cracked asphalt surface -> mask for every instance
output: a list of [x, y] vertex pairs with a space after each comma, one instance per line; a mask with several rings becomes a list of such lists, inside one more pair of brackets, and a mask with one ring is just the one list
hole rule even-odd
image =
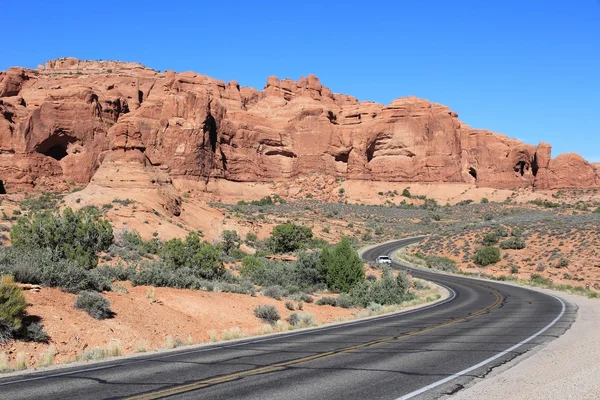
[[[176, 399], [380, 399], [396, 399], [448, 378], [448, 381], [415, 396], [419, 399], [433, 399], [459, 391], [473, 379], [484, 377], [492, 370], [538, 345], [564, 333], [576, 318], [576, 307], [568, 302], [561, 318], [562, 303], [557, 298], [529, 289], [414, 269], [413, 276], [429, 280], [449, 288], [453, 296], [433, 306], [373, 319], [262, 338], [252, 338], [246, 340], [129, 359], [125, 358], [98, 363], [0, 379], [0, 397], [8, 399], [112, 399], [133, 397], [139, 399], [171, 398]], [[405, 239], [371, 248], [363, 253], [364, 260], [372, 260], [419, 239]], [[522, 346], [503, 353], [542, 330], [556, 320], [555, 324]], [[491, 357], [497, 358], [453, 379], [454, 374], [476, 366]], [[395, 262], [394, 268], [405, 268]]]

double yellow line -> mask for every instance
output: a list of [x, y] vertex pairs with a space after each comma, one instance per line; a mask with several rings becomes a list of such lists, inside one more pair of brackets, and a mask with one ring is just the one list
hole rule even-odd
[[497, 291], [490, 289], [490, 291], [496, 298], [492, 304], [470, 315], [429, 327], [417, 330], [407, 332], [397, 336], [392, 336], [356, 345], [283, 362], [253, 369], [238, 372], [174, 387], [131, 397], [126, 400], [153, 400], [188, 392], [219, 384], [228, 382], [242, 378], [283, 370], [291, 366], [307, 362], [326, 358], [376, 345], [388, 343], [395, 341], [429, 332], [433, 330], [452, 325], [469, 320], [482, 315], [500, 306], [505, 298]]

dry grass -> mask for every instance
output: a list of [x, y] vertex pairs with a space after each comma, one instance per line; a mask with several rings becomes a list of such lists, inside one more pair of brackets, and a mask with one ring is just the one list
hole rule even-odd
[[138, 341], [134, 344], [134, 352], [137, 353], [142, 353], [147, 351], [148, 347], [148, 343], [144, 340], [143, 339]]
[[111, 340], [111, 341], [108, 346], [107, 351], [107, 356], [110, 357], [114, 357], [123, 355], [123, 351], [120, 340]]
[[52, 365], [54, 362], [57, 352], [55, 347], [51, 345], [45, 352], [41, 354], [38, 364], [39, 366], [44, 367]]
[[15, 370], [23, 370], [27, 369], [26, 357], [25, 353], [21, 352], [17, 354], [15, 362]]
[[10, 372], [12, 369], [9, 362], [8, 356], [4, 353], [0, 353], [0, 373], [6, 372]]

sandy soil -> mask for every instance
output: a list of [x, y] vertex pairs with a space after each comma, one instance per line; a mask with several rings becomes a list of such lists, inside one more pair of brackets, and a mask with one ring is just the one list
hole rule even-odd
[[[553, 236], [546, 233], [533, 232], [526, 240], [526, 248], [518, 250], [505, 249], [501, 250], [502, 260], [496, 264], [481, 268], [475, 265], [470, 258], [477, 247], [481, 247], [481, 238], [488, 231], [461, 233], [445, 238], [432, 238], [436, 250], [431, 251], [428, 246], [428, 239], [412, 248], [412, 252], [420, 251], [425, 253], [448, 257], [455, 260], [462, 270], [472, 273], [482, 272], [494, 276], [512, 276], [519, 279], [528, 280], [532, 274], [538, 274], [552, 280], [553, 284], [562, 284], [583, 287], [587, 285], [593, 289], [600, 290], [600, 249], [597, 245], [600, 241], [600, 232], [593, 230], [580, 231], [560, 237]], [[518, 267], [518, 273], [511, 272], [511, 264]], [[568, 265], [560, 265], [563, 259], [568, 260]], [[552, 251], [559, 248], [560, 256]]]
[[[240, 294], [208, 292], [168, 288], [155, 288], [144, 286], [132, 287], [129, 283], [120, 282], [129, 293], [107, 292], [103, 294], [111, 301], [111, 309], [116, 315], [113, 319], [95, 320], [86, 313], [73, 307], [76, 296], [51, 288], [42, 288], [40, 292], [24, 291], [28, 304], [27, 315], [39, 317], [51, 339], [51, 343], [45, 344], [12, 341], [5, 345], [0, 345], [0, 353], [6, 353], [11, 361], [21, 352], [26, 353], [28, 365], [35, 365], [44, 351], [51, 345], [57, 349], [57, 362], [70, 361], [85, 350], [97, 346], [104, 348], [113, 340], [119, 340], [124, 353], [132, 353], [137, 345], [144, 343], [147, 350], [164, 347], [168, 336], [186, 342], [199, 343], [209, 341], [211, 329], [220, 337], [223, 330], [238, 327], [247, 335], [261, 331], [266, 325], [253, 315], [254, 308], [262, 303], [276, 306], [282, 318], [286, 318], [293, 312], [285, 308], [285, 299], [277, 300], [259, 295], [255, 297]], [[352, 316], [361, 310], [348, 309], [304, 303], [302, 312], [312, 314], [319, 324]]]
[[600, 330], [600, 315], [598, 311], [600, 304], [598, 300], [560, 293], [556, 293], [579, 306], [578, 318], [566, 333], [546, 345], [533, 350], [528, 358], [520, 358], [516, 361], [508, 364], [497, 370], [483, 380], [475, 380], [470, 387], [450, 397], [454, 400], [490, 399], [533, 400], [562, 400], [566, 399], [593, 400], [600, 398], [600, 345], [598, 334]]

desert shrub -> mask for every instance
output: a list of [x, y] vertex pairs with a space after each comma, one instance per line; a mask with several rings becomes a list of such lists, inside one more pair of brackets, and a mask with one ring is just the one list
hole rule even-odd
[[353, 302], [352, 298], [347, 294], [343, 293], [336, 299], [335, 306], [342, 308], [350, 308], [354, 305]]
[[311, 296], [305, 293], [302, 293], [302, 292], [295, 295], [294, 298], [296, 301], [301, 302], [309, 303], [309, 304], [314, 302], [314, 298]]
[[511, 265], [510, 266], [510, 272], [511, 274], [515, 274], [519, 273], [519, 267], [513, 264]]
[[547, 286], [551, 286], [552, 284], [552, 280], [547, 278], [545, 278], [538, 274], [532, 274], [530, 278], [530, 281], [535, 284]]
[[274, 324], [281, 319], [280, 315], [278, 311], [275, 306], [269, 305], [260, 305], [254, 308], [254, 312], [255, 316], [260, 319], [270, 324]]
[[434, 255], [429, 255], [424, 258], [426, 263], [429, 268], [450, 272], [454, 272], [458, 269], [456, 261], [453, 260], [447, 257], [438, 256]]
[[285, 304], [286, 309], [291, 310], [289, 311], [293, 311], [295, 308], [294, 303], [291, 301], [286, 301]]
[[250, 232], [246, 234], [245, 243], [250, 246], [254, 245], [258, 240], [258, 239], [257, 235], [251, 232]]
[[264, 268], [265, 264], [264, 259], [260, 258], [253, 255], [247, 255], [242, 260], [242, 266], [240, 269], [240, 274], [243, 276], [250, 277], [257, 271]]
[[40, 284], [49, 287], [57, 287], [67, 292], [76, 293], [82, 290], [110, 290], [111, 281], [104, 276], [98, 274], [96, 270], [89, 270], [83, 269], [73, 261], [62, 259], [53, 259], [53, 252], [49, 249], [33, 249], [29, 251], [21, 251], [14, 249], [2, 249], [0, 253], [0, 273], [12, 275], [16, 281], [23, 283]]
[[296, 250], [307, 247], [313, 237], [313, 233], [311, 229], [306, 227], [289, 223], [280, 225], [273, 228], [272, 235], [268, 241], [269, 248], [275, 253], [283, 253], [296, 251]]
[[435, 199], [425, 199], [423, 206], [423, 209], [428, 210], [435, 210], [439, 208], [439, 205]]
[[300, 321], [300, 318], [298, 314], [296, 313], [291, 313], [286, 320], [290, 325], [295, 326], [299, 325]]
[[100, 218], [98, 213], [92, 209], [84, 209], [74, 212], [68, 207], [61, 213], [43, 212], [35, 213], [30, 217], [20, 217], [11, 230], [11, 241], [14, 248], [25, 252], [35, 249], [51, 249], [53, 260], [68, 259], [80, 267], [88, 269], [95, 267], [98, 262], [97, 253], [108, 249], [113, 241], [113, 234], [112, 227], [108, 221]]
[[599, 207], [592, 213], [599, 214], [600, 214], [600, 207]]
[[321, 305], [325, 305], [336, 306], [336, 298], [328, 296], [324, 296], [316, 301], [315, 304], [321, 306]]
[[23, 334], [23, 338], [28, 341], [36, 342], [41, 343], [47, 343], [49, 340], [49, 335], [45, 331], [42, 323], [36, 321], [29, 324], [25, 327]]
[[381, 279], [374, 282], [365, 281], [354, 287], [350, 292], [350, 296], [354, 304], [365, 307], [373, 303], [381, 305], [399, 304], [413, 296], [407, 292], [408, 286], [408, 282], [403, 276], [399, 279], [395, 278], [389, 268], [385, 268], [383, 272]]
[[205, 279], [215, 279], [223, 276], [225, 270], [221, 258], [221, 253], [218, 248], [205, 241], [200, 241], [199, 234], [192, 232], [183, 240], [176, 238], [165, 242], [160, 253], [162, 259], [168, 267], [174, 270], [181, 268], [187, 268], [193, 271], [195, 276]]
[[4, 343], [11, 339], [16, 332], [21, 328], [24, 315], [27, 304], [20, 288], [14, 282], [13, 277], [6, 275], [0, 276], [0, 343]]
[[404, 188], [402, 192], [402, 196], [404, 197], [411, 198], [412, 196], [410, 192], [408, 187], [406, 188]]
[[276, 286], [270, 286], [264, 289], [263, 290], [263, 294], [266, 296], [279, 300], [282, 298], [283, 294], [283, 290], [280, 286], [274, 285]]
[[94, 318], [100, 320], [113, 317], [113, 313], [110, 309], [110, 302], [98, 292], [88, 291], [82, 291], [77, 297], [74, 304], [75, 307], [84, 311]]
[[306, 313], [293, 313], [285, 320], [294, 327], [308, 327], [315, 326], [316, 322], [314, 316], [310, 314]]
[[258, 200], [254, 200], [249, 203], [249, 204], [257, 206], [266, 206], [271, 205], [274, 203], [272, 198], [270, 196], [266, 196]]
[[325, 282], [329, 288], [343, 292], [347, 292], [355, 285], [365, 280], [365, 274], [363, 262], [356, 251], [351, 246], [348, 238], [343, 238], [340, 242], [331, 249], [324, 247], [321, 252], [319, 266], [320, 276], [324, 277]]
[[56, 205], [59, 199], [58, 195], [54, 193], [45, 193], [37, 197], [26, 197], [20, 204], [20, 208], [23, 210], [37, 211], [44, 210], [51, 210], [56, 208]]
[[483, 204], [487, 204], [489, 203], [489, 199], [485, 197], [484, 196], [481, 200], [482, 205]]
[[150, 254], [158, 254], [161, 246], [161, 244], [159, 240], [155, 238], [147, 241], [143, 240], [141, 236], [138, 231], [134, 230], [130, 231], [129, 230], [125, 230], [120, 233], [118, 242], [124, 247], [130, 250], [136, 251], [141, 254], [149, 253]]
[[239, 248], [241, 244], [241, 239], [237, 232], [233, 230], [226, 230], [222, 232], [221, 237], [223, 241], [222, 245], [224, 250], [225, 254], [231, 255], [232, 251]]
[[320, 252], [314, 252], [310, 253], [304, 252], [299, 252], [297, 261], [295, 263], [295, 282], [301, 289], [310, 289], [324, 283], [324, 277], [322, 277], [319, 271]]
[[319, 257], [318, 253], [308, 253], [300, 252], [296, 262], [285, 262], [281, 261], [267, 260], [253, 256], [248, 256], [243, 259], [240, 271], [241, 275], [249, 279], [256, 284], [264, 287], [277, 285], [282, 287], [287, 293], [293, 293], [302, 290], [306, 291], [325, 286], [323, 281], [320, 277], [318, 269], [318, 263]]
[[370, 274], [366, 275], [366, 280], [371, 281], [375, 281], [377, 280], [377, 276], [373, 274]]
[[500, 247], [503, 249], [524, 249], [526, 246], [524, 240], [518, 237], [512, 237], [500, 243]]
[[478, 265], [483, 266], [487, 266], [496, 263], [500, 261], [500, 251], [498, 247], [484, 246], [486, 247], [479, 248], [476, 252], [473, 258], [474, 262]]
[[486, 233], [483, 237], [483, 238], [482, 242], [484, 246], [490, 246], [498, 243], [500, 239], [500, 236], [495, 232], [491, 232], [493, 233]]

